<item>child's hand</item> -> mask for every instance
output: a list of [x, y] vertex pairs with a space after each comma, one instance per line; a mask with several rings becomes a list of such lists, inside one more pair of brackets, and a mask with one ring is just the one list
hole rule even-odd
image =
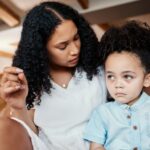
[[90, 146], [90, 150], [107, 150], [100, 144], [98, 144], [94, 142], [91, 142]]
[[0, 82], [0, 96], [5, 102], [6, 100], [7, 105], [14, 109], [21, 109], [25, 107], [26, 103], [26, 99], [28, 92], [28, 87], [26, 78], [23, 72], [24, 71], [20, 69], [15, 67], [7, 67], [5, 68], [4, 68]]

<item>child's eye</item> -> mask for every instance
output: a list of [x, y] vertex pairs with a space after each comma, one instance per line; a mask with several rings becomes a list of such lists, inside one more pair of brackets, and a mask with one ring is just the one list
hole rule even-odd
[[132, 80], [133, 78], [133, 76], [129, 75], [124, 75], [124, 78], [127, 80]]
[[113, 80], [111, 81], [115, 80], [115, 77], [112, 75], [107, 75], [107, 79], [109, 80]]

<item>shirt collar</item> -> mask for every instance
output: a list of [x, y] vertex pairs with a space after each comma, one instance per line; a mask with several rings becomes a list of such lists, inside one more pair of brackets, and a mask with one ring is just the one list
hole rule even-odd
[[117, 101], [114, 102], [122, 108], [125, 109], [136, 110], [140, 108], [142, 104], [146, 102], [149, 98], [149, 95], [148, 95], [144, 92], [143, 91], [140, 97], [134, 104], [130, 106], [126, 104], [123, 104]]

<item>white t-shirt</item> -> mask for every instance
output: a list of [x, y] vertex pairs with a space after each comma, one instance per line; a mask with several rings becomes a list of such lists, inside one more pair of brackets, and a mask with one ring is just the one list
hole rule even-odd
[[43, 93], [41, 100], [41, 104], [35, 106], [35, 112], [34, 121], [36, 125], [40, 128], [39, 136], [46, 144], [51, 150], [88, 150], [90, 144], [83, 140], [83, 133], [85, 126], [89, 120], [91, 114], [95, 107], [102, 103], [106, 102], [106, 91], [104, 75], [101, 69], [99, 75], [94, 76], [92, 80], [88, 80], [85, 72], [80, 73], [76, 70], [75, 74], [70, 81], [68, 87], [65, 89], [61, 87], [57, 84], [52, 81], [52, 85], [51, 94]]

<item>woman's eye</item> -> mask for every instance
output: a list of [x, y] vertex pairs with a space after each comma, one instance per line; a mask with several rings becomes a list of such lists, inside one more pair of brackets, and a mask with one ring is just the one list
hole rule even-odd
[[133, 79], [133, 76], [129, 75], [124, 75], [124, 77], [126, 80], [130, 80]]
[[108, 75], [107, 78], [109, 80], [113, 80], [111, 81], [115, 80], [115, 77], [111, 75]]
[[58, 49], [62, 50], [66, 49], [67, 45], [61, 45], [63, 46], [59, 46]]
[[59, 48], [60, 50], [64, 50], [66, 47], [67, 46]]

